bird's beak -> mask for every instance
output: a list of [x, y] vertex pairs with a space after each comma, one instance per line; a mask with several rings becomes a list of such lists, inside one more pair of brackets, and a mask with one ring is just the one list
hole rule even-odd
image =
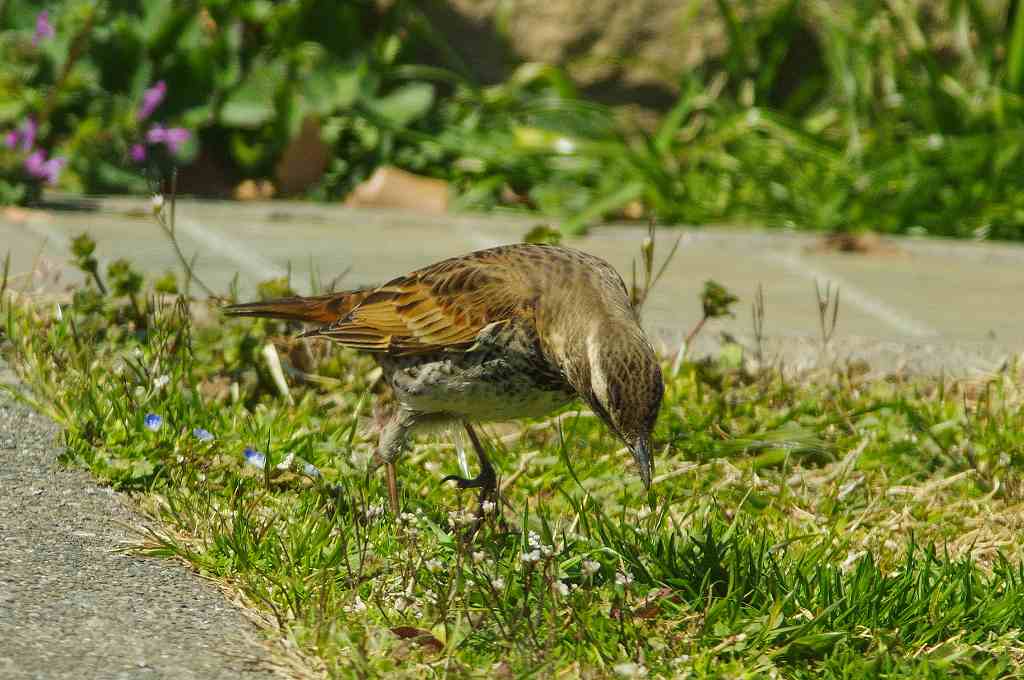
[[651, 485], [653, 472], [653, 463], [650, 450], [650, 443], [648, 439], [644, 438], [639, 438], [630, 448], [632, 455], [638, 466], [640, 476], [646, 489], [649, 490]]

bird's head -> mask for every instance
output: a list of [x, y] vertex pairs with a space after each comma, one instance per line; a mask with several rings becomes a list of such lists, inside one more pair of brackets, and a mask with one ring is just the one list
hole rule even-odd
[[605, 320], [593, 326], [585, 341], [585, 357], [580, 357], [573, 375], [569, 375], [570, 381], [582, 397], [595, 412], [627, 445], [639, 469], [639, 473], [646, 489], [650, 487], [653, 471], [651, 437], [661, 404], [664, 388], [660, 366], [653, 348], [640, 327], [633, 319]]

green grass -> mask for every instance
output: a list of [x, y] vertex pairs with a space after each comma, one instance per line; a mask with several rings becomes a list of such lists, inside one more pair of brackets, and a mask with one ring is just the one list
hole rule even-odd
[[[871, 379], [829, 368], [796, 377], [771, 367], [747, 370], [730, 361], [685, 363], [669, 379], [658, 428], [657, 482], [647, 496], [618, 444], [590, 414], [571, 408], [551, 420], [491, 430], [490, 445], [504, 481], [504, 507], [467, 544], [462, 534], [474, 497], [437, 482], [444, 474], [458, 472], [455, 452], [445, 438], [423, 440], [398, 467], [405, 515], [389, 516], [383, 480], [364, 474], [374, 437], [366, 432], [375, 366], [367, 357], [321, 344], [304, 351], [281, 323], [218, 320], [209, 303], [101, 296], [83, 289], [57, 320], [51, 304], [31, 304], [7, 294], [2, 319], [4, 355], [24, 381], [20, 396], [64, 427], [65, 463], [88, 467], [100, 479], [134, 496], [153, 522], [137, 548], [142, 554], [185, 558], [198, 572], [221, 582], [251, 608], [296, 674], [338, 677], [573, 677], [996, 678], [1019, 674], [1024, 663], [1024, 568], [1022, 562], [1024, 435], [1024, 373], [1015, 365], [985, 380]], [[290, 379], [291, 406], [277, 389], [261, 350], [272, 342], [285, 364], [319, 376], [317, 383]], [[247, 446], [265, 453], [269, 464], [260, 470], [243, 459]], [[164, 419], [156, 432], [144, 425], [149, 412]], [[319, 479], [300, 473], [305, 461], [322, 471]], [[199, 441], [195, 427], [214, 433], [214, 441]], [[287, 472], [275, 468], [289, 454], [296, 456]]]

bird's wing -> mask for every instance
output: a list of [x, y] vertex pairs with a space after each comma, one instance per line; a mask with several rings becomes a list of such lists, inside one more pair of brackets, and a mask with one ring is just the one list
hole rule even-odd
[[343, 318], [373, 291], [369, 289], [364, 289], [307, 297], [296, 296], [265, 301], [229, 305], [223, 308], [224, 313], [230, 316], [269, 318], [328, 324]]
[[492, 323], [509, 320], [531, 312], [532, 303], [523, 281], [486, 254], [476, 254], [472, 257], [454, 258], [395, 279], [374, 290], [345, 316], [333, 323], [309, 332], [305, 336], [322, 337], [353, 348], [407, 355], [446, 349], [464, 349], [472, 344], [482, 329]]

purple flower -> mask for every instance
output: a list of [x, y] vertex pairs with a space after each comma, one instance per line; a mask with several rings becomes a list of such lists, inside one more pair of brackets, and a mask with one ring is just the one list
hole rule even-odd
[[190, 133], [187, 129], [181, 128], [168, 128], [165, 133], [165, 140], [168, 147], [171, 152], [176, 154], [180, 149], [190, 138]]
[[144, 418], [144, 426], [149, 430], [155, 432], [161, 429], [164, 421], [162, 417], [153, 413], [149, 413]]
[[41, 150], [36, 150], [27, 157], [24, 162], [24, 166], [27, 172], [32, 176], [36, 178], [45, 180], [48, 184], [52, 185], [56, 184], [60, 174], [67, 161], [65, 157], [55, 157], [47, 160], [45, 151]]
[[246, 462], [260, 469], [264, 468], [266, 464], [266, 458], [264, 454], [251, 448], [247, 447], [244, 451]]
[[145, 161], [146, 157], [146, 149], [144, 145], [139, 143], [136, 143], [131, 146], [129, 153], [131, 160], [137, 163], [141, 163]]
[[32, 44], [37, 45], [42, 41], [53, 37], [55, 33], [52, 25], [49, 20], [49, 13], [46, 9], [37, 14], [36, 20], [35, 31]]
[[38, 125], [33, 117], [28, 117], [23, 124], [21, 130], [21, 147], [23, 151], [30, 151], [34, 145], [38, 129]]
[[192, 432], [193, 436], [197, 439], [202, 442], [208, 442], [214, 440], [214, 435], [207, 430], [202, 428], [195, 428]]
[[37, 150], [25, 158], [24, 165], [28, 173], [34, 177], [40, 178], [44, 176], [44, 168], [46, 160], [46, 153], [42, 150]]
[[4, 143], [7, 147], [12, 149], [20, 144], [21, 150], [27, 152], [31, 150], [34, 145], [38, 129], [38, 125], [33, 117], [27, 117], [19, 129], [10, 131], [4, 135]]
[[177, 153], [183, 144], [189, 140], [190, 136], [190, 132], [183, 128], [166, 128], [158, 123], [147, 132], [146, 138], [149, 143], [154, 144], [164, 143], [172, 153]]
[[144, 91], [142, 103], [138, 110], [137, 115], [138, 120], [146, 120], [162, 102], [166, 95], [166, 82], [162, 80], [157, 82], [154, 86]]

